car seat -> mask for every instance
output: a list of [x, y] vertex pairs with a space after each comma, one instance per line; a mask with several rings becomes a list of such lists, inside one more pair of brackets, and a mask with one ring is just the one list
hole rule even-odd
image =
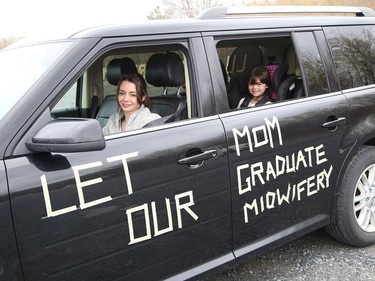
[[278, 97], [279, 88], [281, 84], [284, 80], [286, 77], [289, 66], [288, 63], [284, 62], [279, 62], [281, 63], [275, 62], [273, 62], [265, 66], [268, 68], [272, 85], [274, 91], [272, 94], [272, 99], [274, 100], [278, 100], [277, 95]]
[[[254, 68], [262, 64], [254, 64], [247, 67], [241, 74], [234, 78], [235, 82], [231, 81], [230, 89], [229, 87], [228, 92], [228, 101], [231, 108], [236, 108], [239, 102], [243, 97], [247, 97], [249, 94], [248, 89], [248, 85], [247, 81], [251, 73]], [[279, 88], [282, 82], [286, 78], [286, 74], [288, 70], [288, 63], [284, 62], [277, 63], [275, 62], [265, 66], [269, 71], [271, 83], [274, 90], [272, 94], [272, 100], [278, 100], [278, 94]]]
[[297, 77], [294, 75], [290, 75], [283, 81], [282, 81], [278, 89], [277, 94], [277, 99], [275, 100], [279, 101], [289, 99], [291, 99], [295, 97], [295, 95], [297, 88]]
[[114, 94], [112, 95], [107, 95], [104, 100], [100, 109], [96, 117], [96, 118], [99, 122], [102, 128], [103, 127], [104, 127], [108, 121], [109, 117], [114, 114], [116, 113], [118, 107], [117, 102], [116, 95]]
[[240, 99], [248, 94], [247, 85], [247, 80], [253, 68], [260, 65], [262, 60], [261, 56], [261, 52], [258, 46], [250, 45], [243, 45], [238, 47], [237, 47], [231, 55], [228, 64], [228, 68], [229, 80], [227, 88], [229, 107], [232, 108], [236, 108]]
[[282, 100], [302, 97], [305, 95], [303, 86], [302, 77], [295, 51], [293, 44], [290, 44], [286, 49], [284, 55], [284, 60], [288, 62], [289, 66], [288, 72], [287, 74], [287, 78], [283, 81], [278, 90], [278, 100]]
[[[151, 56], [147, 62], [146, 67], [146, 79], [148, 83], [156, 87], [163, 87], [163, 95], [151, 97], [153, 105], [152, 112], [156, 113], [163, 117], [168, 116], [179, 111], [179, 118], [184, 118], [187, 116], [181, 115], [182, 109], [186, 107], [186, 96], [180, 94], [180, 91], [183, 87], [185, 83], [184, 66], [182, 60], [178, 54], [171, 52], [165, 53], [156, 53]], [[179, 89], [172, 94], [167, 92], [170, 87], [176, 87]]]
[[118, 59], [114, 59], [109, 62], [107, 69], [107, 81], [112, 85], [113, 85], [117, 86], [119, 81], [121, 77], [122, 76], [126, 74], [133, 73], [137, 72], [137, 68], [133, 60], [127, 57], [123, 57], [125, 58]]

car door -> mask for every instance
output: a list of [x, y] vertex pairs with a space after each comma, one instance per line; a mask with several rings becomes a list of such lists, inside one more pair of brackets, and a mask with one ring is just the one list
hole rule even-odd
[[[178, 279], [185, 279], [215, 267], [232, 261], [230, 191], [225, 133], [220, 119], [212, 112], [203, 112], [198, 109], [195, 118], [169, 124], [132, 131], [106, 137], [106, 147], [99, 151], [86, 151], [70, 153], [44, 152], [13, 156], [6, 160], [12, 210], [25, 280], [155, 280], [173, 276]], [[190, 77], [198, 77], [201, 69], [203, 74], [196, 80], [205, 79], [209, 72], [205, 63], [189, 56]], [[192, 92], [209, 102], [212, 92], [207, 85], [198, 89], [191, 83]], [[202, 40], [198, 38], [184, 41], [188, 48], [204, 54]], [[115, 42], [103, 40], [82, 62], [92, 61], [97, 52]], [[69, 75], [76, 78], [79, 70], [75, 69]], [[148, 45], [157, 45], [157, 42], [147, 42]]]
[[1, 253], [0, 258], [0, 279], [5, 280], [14, 280], [14, 281], [22, 279], [22, 273], [18, 255], [16, 241], [12, 221], [8, 190], [4, 162], [0, 160], [0, 217], [1, 221], [0, 232], [0, 249]]
[[[243, 109], [220, 115], [227, 133], [229, 150], [229, 159], [231, 175], [233, 219], [233, 243], [235, 257], [240, 258], [249, 253], [253, 254], [291, 239], [329, 223], [332, 200], [341, 164], [352, 142], [343, 142], [341, 138], [351, 132], [350, 119], [347, 102], [344, 96], [339, 92], [328, 93], [328, 84], [324, 69], [330, 69], [323, 65], [319, 50], [316, 43], [319, 33], [301, 32], [293, 35], [296, 52], [300, 62], [304, 88], [307, 94], [303, 97], [280, 101], [258, 107]], [[280, 45], [275, 41], [275, 46]]]

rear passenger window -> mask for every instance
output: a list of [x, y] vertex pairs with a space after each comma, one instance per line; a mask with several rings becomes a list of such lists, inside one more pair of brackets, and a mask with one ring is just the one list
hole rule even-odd
[[251, 95], [249, 85], [255, 82], [249, 82], [249, 79], [254, 69], [259, 66], [267, 68], [271, 79], [272, 93], [266, 92], [270, 99], [266, 103], [274, 102], [303, 97], [305, 96], [304, 88], [298, 61], [293, 43], [290, 36], [284, 37], [260, 38], [256, 38], [236, 40], [219, 40], [216, 45], [224, 79], [227, 89], [229, 105], [230, 109], [237, 109], [250, 106], [246, 104], [246, 100]]
[[305, 80], [309, 96], [314, 96], [324, 94], [329, 92], [328, 83], [323, 64], [313, 33], [309, 32], [305, 32], [301, 33], [296, 33], [295, 36], [296, 44], [298, 48], [299, 59], [302, 67], [303, 72], [303, 76]]
[[340, 84], [342, 90], [368, 85], [375, 84], [375, 73], [374, 69], [375, 53], [374, 51], [375, 47], [375, 28], [372, 26], [358, 26], [350, 27], [346, 26], [344, 27], [325, 28], [324, 30], [331, 48]]

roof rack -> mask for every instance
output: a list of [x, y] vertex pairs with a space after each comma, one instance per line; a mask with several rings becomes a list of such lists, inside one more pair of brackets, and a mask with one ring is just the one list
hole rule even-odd
[[217, 7], [208, 9], [202, 12], [196, 16], [196, 18], [203, 19], [217, 19], [245, 17], [248, 16], [278, 14], [278, 15], [293, 14], [322, 14], [352, 14], [358, 17], [375, 17], [375, 12], [371, 8], [363, 7], [339, 6], [240, 6], [233, 7]]

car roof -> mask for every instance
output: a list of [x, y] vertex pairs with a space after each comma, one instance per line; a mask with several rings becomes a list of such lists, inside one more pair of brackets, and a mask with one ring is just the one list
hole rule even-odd
[[248, 29], [288, 28], [309, 27], [334, 26], [375, 24], [375, 17], [355, 17], [337, 16], [291, 17], [282, 17], [274, 16], [272, 17], [256, 17], [240, 19], [209, 19], [159, 20], [151, 20], [133, 24], [117, 24], [94, 27], [76, 33], [70, 37], [73, 38], [102, 37], [109, 37], [132, 36], [138, 35], [180, 33], [195, 32], [209, 32]]

